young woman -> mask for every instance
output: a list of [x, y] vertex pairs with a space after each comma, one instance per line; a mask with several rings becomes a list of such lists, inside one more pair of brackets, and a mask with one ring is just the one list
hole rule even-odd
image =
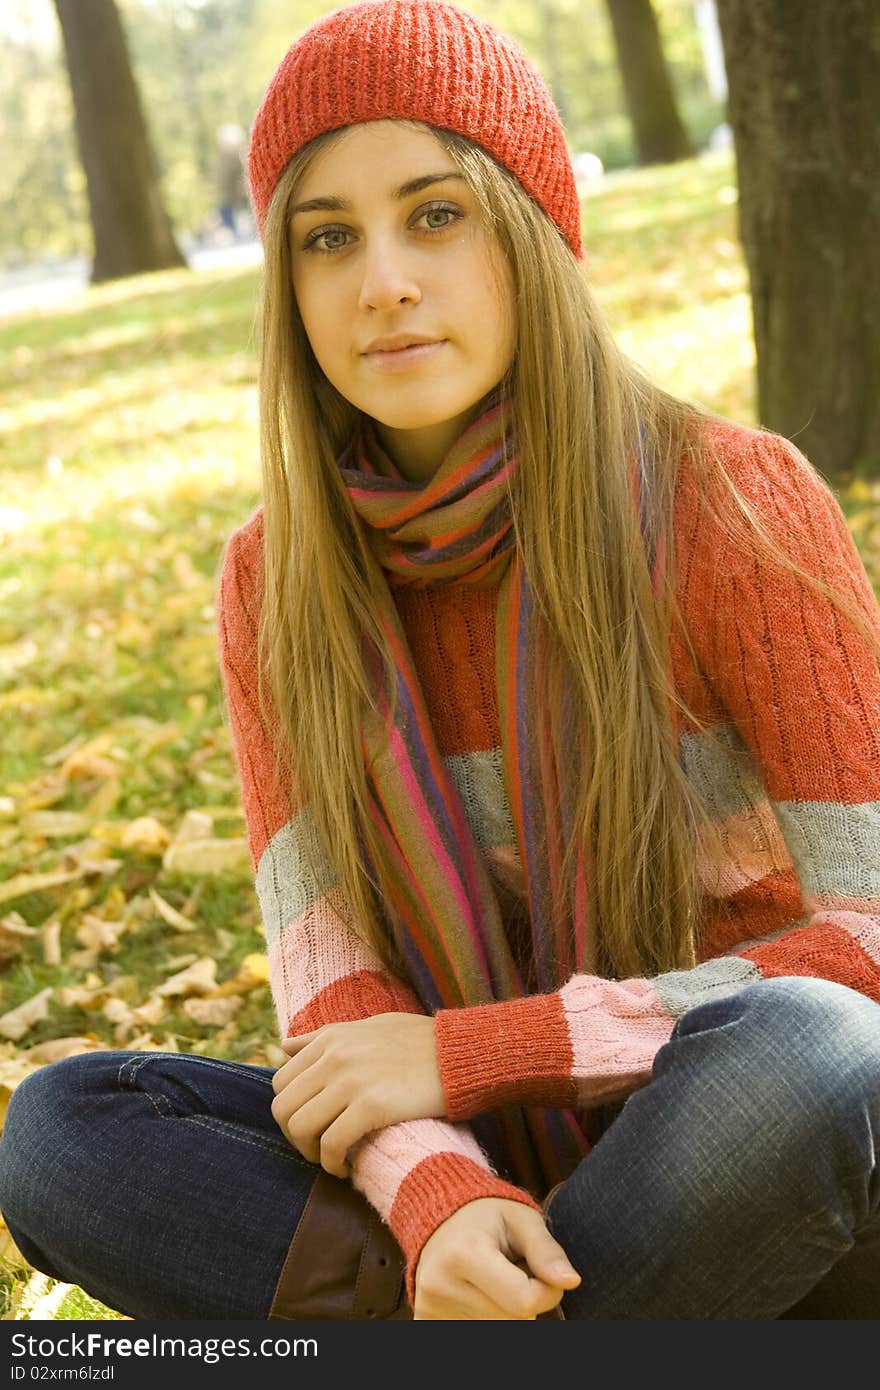
[[261, 379], [263, 506], [228, 540], [217, 605], [222, 670], [287, 1062], [276, 1071], [189, 1055], [101, 1052], [52, 1064], [16, 1088], [0, 1150], [0, 1197], [8, 1225], [28, 1260], [138, 1317], [513, 1319], [877, 1317], [880, 1299], [880, 611], [834, 495], [789, 440], [721, 420], [648, 382], [616, 347], [588, 289], [574, 180], [558, 116], [539, 76], [511, 40], [440, 0], [372, 0], [334, 11], [295, 42], [273, 78], [251, 132], [250, 186], [265, 248]]

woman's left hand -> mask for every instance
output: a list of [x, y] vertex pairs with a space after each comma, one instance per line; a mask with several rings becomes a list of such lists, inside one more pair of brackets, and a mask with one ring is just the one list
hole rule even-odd
[[304, 1157], [342, 1179], [351, 1176], [346, 1151], [368, 1132], [405, 1120], [445, 1116], [446, 1103], [439, 1072], [433, 1017], [419, 1014], [385, 1013], [354, 1021], [329, 1024], [281, 1042], [292, 1058], [275, 1072], [272, 1082], [275, 1096], [270, 1110], [283, 1132]]

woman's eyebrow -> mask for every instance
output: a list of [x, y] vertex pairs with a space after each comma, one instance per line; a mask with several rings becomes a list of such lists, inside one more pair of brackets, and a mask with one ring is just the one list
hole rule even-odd
[[[435, 183], [454, 179], [464, 181], [464, 175], [454, 172], [445, 172], [433, 174], [426, 174], [408, 181], [392, 192], [394, 200], [402, 200]], [[291, 216], [304, 212], [317, 211], [351, 211], [351, 203], [337, 196], [321, 196], [296, 204], [292, 210]]]

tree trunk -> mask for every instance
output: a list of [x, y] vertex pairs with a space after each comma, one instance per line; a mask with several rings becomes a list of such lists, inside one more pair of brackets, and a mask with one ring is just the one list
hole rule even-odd
[[811, 0], [810, 5], [795, 5], [786, 0], [718, 0], [729, 87], [729, 116], [734, 135], [738, 171], [740, 232], [749, 269], [758, 370], [758, 415], [765, 426], [793, 438], [830, 481], [842, 482], [858, 473], [880, 475], [880, 47], [880, 13], [875, 0]]
[[658, 23], [650, 0], [605, 0], [611, 22], [627, 107], [633, 129], [640, 165], [671, 162], [693, 156], [694, 149], [679, 115], [669, 72], [664, 57]]
[[86, 177], [95, 248], [91, 279], [92, 283], [185, 264], [163, 205], [156, 168], [115, 0], [55, 0], [64, 46], [74, 106], [77, 140]]

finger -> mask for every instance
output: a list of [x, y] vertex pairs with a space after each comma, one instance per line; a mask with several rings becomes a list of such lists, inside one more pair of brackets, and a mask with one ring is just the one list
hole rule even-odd
[[452, 1279], [441, 1288], [426, 1289], [417, 1287], [414, 1308], [414, 1319], [433, 1320], [530, 1320], [536, 1316], [532, 1313], [520, 1314], [512, 1312], [489, 1297], [483, 1288], [464, 1277]]
[[367, 1134], [378, 1126], [366, 1117], [362, 1109], [349, 1104], [337, 1117], [324, 1132], [320, 1142], [320, 1164], [327, 1172], [343, 1178], [350, 1177], [350, 1165], [347, 1158], [348, 1150]]
[[300, 1034], [282, 1039], [280, 1044], [283, 1049], [290, 1054], [297, 1053], [303, 1046], [314, 1038], [316, 1034], [316, 1030]]
[[300, 1071], [279, 1079], [277, 1083], [272, 1079], [276, 1097], [271, 1104], [272, 1113], [277, 1119], [279, 1115], [287, 1116], [306, 1103], [327, 1086], [325, 1073], [315, 1064]]
[[501, 1251], [496, 1248], [485, 1252], [480, 1259], [479, 1273], [469, 1272], [469, 1278], [488, 1299], [502, 1310], [502, 1316], [528, 1320], [555, 1305], [559, 1300], [559, 1290], [539, 1279], [532, 1277], [529, 1271], [516, 1264]]
[[292, 1080], [304, 1073], [307, 1069], [317, 1064], [321, 1059], [323, 1054], [320, 1047], [311, 1048], [306, 1042], [301, 1049], [285, 1063], [275, 1071], [272, 1077], [272, 1086], [277, 1094], [288, 1086]]
[[279, 1106], [279, 1113], [273, 1112], [287, 1138], [308, 1161], [318, 1164], [321, 1160], [320, 1151], [320, 1141], [325, 1130], [338, 1116], [341, 1106], [328, 1091], [324, 1090], [295, 1110], [286, 1113], [283, 1105]]
[[516, 1216], [505, 1218], [515, 1232], [514, 1240], [517, 1251], [521, 1253], [532, 1276], [549, 1284], [569, 1288], [576, 1287], [581, 1281], [581, 1277], [570, 1261], [563, 1246], [552, 1236], [546, 1227], [537, 1226], [529, 1219], [519, 1228]]

